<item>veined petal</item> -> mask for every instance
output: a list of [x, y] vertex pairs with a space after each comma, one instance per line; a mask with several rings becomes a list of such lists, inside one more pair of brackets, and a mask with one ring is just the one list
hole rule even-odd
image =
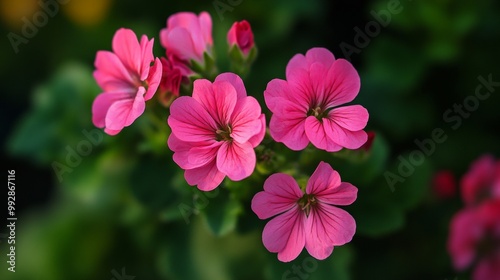
[[237, 94], [237, 100], [247, 97], [247, 93], [243, 82], [241, 78], [237, 75], [233, 73], [227, 72], [221, 74], [217, 76], [214, 82], [225, 81], [231, 84], [235, 89]]
[[325, 77], [325, 83], [327, 86], [327, 93], [326, 103], [329, 108], [335, 107], [352, 101], [358, 95], [360, 88], [360, 78], [357, 72], [349, 61], [342, 59], [337, 59], [332, 65]]
[[367, 141], [368, 137], [366, 132], [362, 130], [356, 131], [351, 131], [344, 128], [338, 125], [335, 121], [328, 118], [323, 118], [323, 127], [325, 132], [331, 140], [337, 144], [346, 148], [351, 149], [357, 149], [363, 145]]
[[202, 105], [219, 126], [230, 124], [231, 116], [237, 103], [237, 94], [235, 88], [228, 82], [222, 81], [211, 83], [205, 79], [199, 79], [194, 82], [193, 97], [196, 100]]
[[304, 224], [305, 216], [303, 212], [299, 210], [298, 206], [293, 208], [282, 214], [277, 216], [267, 223], [264, 229], [262, 238], [264, 246], [271, 252], [278, 253], [278, 259], [283, 262], [289, 262], [295, 259], [300, 253], [304, 247], [305, 243]]
[[330, 165], [324, 162], [321, 162], [310, 178], [307, 184], [306, 191], [309, 194], [314, 194], [317, 199], [321, 202], [336, 205], [349, 205], [355, 201], [357, 197], [357, 188], [350, 183], [342, 182], [339, 173], [333, 169]]
[[105, 119], [109, 109], [112, 104], [118, 101], [130, 99], [130, 95], [128, 93], [114, 92], [106, 92], [99, 94], [93, 102], [92, 109], [92, 120], [95, 126], [101, 128], [105, 128]]
[[298, 200], [302, 197], [303, 194], [295, 180], [289, 175], [281, 173], [277, 173], [270, 176], [264, 183], [264, 190], [256, 194], [252, 200], [251, 208], [255, 212], [260, 219], [266, 219], [286, 211], [297, 205]]
[[334, 152], [338, 151], [342, 149], [342, 147], [331, 139], [325, 130], [325, 122], [320, 122], [317, 118], [313, 116], [309, 116], [305, 121], [305, 133], [313, 145], [319, 149], [325, 150], [329, 152]]
[[125, 67], [120, 59], [114, 53], [107, 51], [98, 51], [96, 56], [95, 63], [96, 71], [94, 71], [94, 77], [99, 86], [105, 91], [113, 91], [132, 92], [136, 91], [133, 78]]
[[140, 46], [141, 52], [141, 61], [140, 68], [138, 73], [141, 81], [144, 81], [149, 75], [150, 68], [150, 64], [154, 61], [153, 51], [154, 39], [148, 40], [148, 37], [144, 34], [141, 38]]
[[339, 107], [330, 111], [328, 115], [329, 119], [334, 121], [340, 126], [348, 130], [352, 131], [356, 131], [364, 129], [368, 121], [369, 115], [367, 110], [363, 107], [359, 105], [353, 105], [349, 106]]
[[148, 88], [146, 93], [145, 96], [145, 101], [149, 100], [153, 97], [157, 90], [160, 84], [162, 76], [162, 64], [159, 58], [156, 58], [154, 65], [150, 68], [149, 72], [149, 76], [147, 79]]
[[270, 133], [272, 137], [275, 141], [284, 143], [287, 147], [295, 151], [301, 150], [305, 148], [308, 144], [309, 140], [306, 135], [305, 130], [305, 116], [289, 116], [289, 118], [281, 118], [275, 115], [272, 115], [270, 123]]
[[261, 122], [261, 127], [260, 131], [249, 139], [248, 142], [252, 144], [252, 147], [256, 147], [261, 143], [265, 136], [266, 132], [266, 122], [265, 115], [263, 114], [260, 115], [259, 119]]
[[215, 132], [217, 128], [215, 122], [205, 109], [197, 101], [190, 97], [183, 96], [176, 99], [171, 105], [171, 113], [168, 119], [168, 123], [176, 137], [184, 141], [191, 142], [208, 141], [215, 140]]
[[134, 99], [132, 98], [115, 102], [109, 109], [105, 119], [105, 123], [107, 128], [113, 130], [120, 130], [124, 127], [131, 125], [145, 110], [145, 104], [144, 97], [145, 91], [144, 87], [140, 87]]
[[211, 145], [201, 145], [193, 147], [189, 150], [187, 157], [188, 165], [187, 169], [197, 168], [205, 165], [214, 160], [220, 147], [222, 143], [214, 141]]
[[224, 179], [225, 175], [218, 170], [216, 164], [215, 159], [209, 163], [199, 168], [189, 169], [185, 171], [185, 179], [189, 185], [197, 185], [198, 189], [205, 191], [210, 191], [214, 189], [220, 185]]
[[334, 246], [344, 245], [352, 240], [356, 229], [356, 224], [354, 218], [344, 210], [327, 204], [319, 203], [314, 207], [313, 207], [306, 222], [305, 232], [306, 240], [305, 246], [308, 252], [314, 257], [321, 260], [327, 258], [333, 250]]
[[112, 45], [113, 50], [120, 59], [124, 64], [127, 69], [138, 75], [141, 73], [142, 63], [142, 51], [140, 47], [139, 42], [136, 35], [133, 31], [129, 29], [121, 28], [115, 34], [113, 38]]
[[251, 175], [254, 170], [256, 162], [256, 156], [252, 146], [249, 142], [241, 143], [233, 141], [224, 141], [218, 151], [217, 158], [217, 167], [220, 171], [228, 176], [231, 180], [235, 181], [239, 181]]
[[255, 98], [251, 97], [246, 97], [238, 101], [231, 117], [230, 122], [232, 126], [232, 130], [231, 137], [236, 141], [240, 143], [246, 142], [257, 133], [260, 133], [262, 130], [262, 122], [260, 118], [261, 113], [261, 109], [259, 103]]
[[328, 70], [335, 61], [335, 58], [333, 54], [327, 49], [326, 48], [322, 48], [316, 47], [318, 48], [313, 48], [307, 51], [306, 56], [305, 54], [306, 62], [310, 65], [311, 65], [315, 63], [320, 63]]

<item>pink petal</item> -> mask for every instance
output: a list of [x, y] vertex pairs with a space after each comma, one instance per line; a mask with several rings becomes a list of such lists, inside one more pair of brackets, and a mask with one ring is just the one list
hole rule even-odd
[[305, 111], [306, 110], [314, 106], [314, 107], [320, 104], [321, 98], [320, 100], [321, 94], [316, 91], [317, 86], [315, 85], [319, 81], [312, 81], [311, 78], [309, 69], [305, 70], [301, 69], [297, 69], [299, 70], [292, 71], [287, 75], [287, 79], [289, 92], [285, 94], [287, 94], [287, 99], [297, 104], [297, 106], [306, 107]]
[[116, 130], [106, 128], [104, 129], [105, 133], [107, 133], [109, 135], [113, 136], [118, 134], [121, 130], [122, 129]]
[[[286, 81], [279, 79], [272, 79], [267, 85], [266, 89], [264, 93], [265, 102], [268, 108], [274, 113], [276, 112], [277, 108], [281, 104], [282, 100], [289, 100], [289, 97], [288, 97], [290, 90]], [[308, 104], [296, 104], [303, 107], [303, 110], [307, 112]]]
[[219, 142], [215, 142], [215, 140], [204, 142], [200, 142], [192, 143], [179, 140], [172, 132], [168, 140], [168, 145], [171, 150], [174, 151], [173, 159], [181, 168], [186, 169], [191, 169], [200, 167], [205, 165], [213, 160], [216, 156], [218, 147], [221, 145]]
[[154, 59], [153, 52], [154, 38], [149, 41], [147, 36], [143, 35], [141, 38], [140, 46], [141, 52], [141, 63], [139, 71], [140, 80], [143, 81], [149, 76], [150, 67], [151, 63]]
[[215, 140], [215, 136], [216, 126], [215, 122], [202, 106], [195, 100], [191, 97], [183, 96], [178, 98], [171, 104], [170, 111], [171, 113], [168, 119], [168, 123], [176, 137], [183, 141], [194, 142]]
[[231, 121], [232, 129], [231, 137], [236, 141], [240, 143], [246, 142], [257, 133], [260, 133], [262, 130], [261, 110], [260, 106], [258, 102], [255, 98], [251, 97], [244, 97], [246, 98], [238, 100], [238, 101], [231, 117]]
[[311, 65], [315, 63], [321, 63], [328, 70], [335, 61], [335, 58], [333, 54], [327, 49], [323, 48], [313, 48], [309, 50], [308, 50], [305, 57], [308, 64]]
[[281, 118], [275, 115], [272, 115], [270, 123], [270, 133], [272, 137], [275, 141], [284, 143], [287, 147], [295, 151], [303, 150], [308, 144], [309, 140], [306, 135], [305, 130], [305, 116], [290, 116], [290, 118]]
[[106, 127], [112, 130], [120, 130], [124, 127], [131, 125], [145, 110], [145, 106], [144, 95], [145, 91], [144, 87], [140, 87], [134, 99], [129, 99], [118, 101], [112, 104], [109, 109], [107, 114], [105, 120]]
[[329, 152], [335, 152], [341, 150], [342, 146], [333, 141], [329, 136], [326, 131], [325, 125], [326, 125], [324, 121], [320, 122], [317, 118], [313, 116], [309, 116], [305, 121], [305, 133], [313, 145], [319, 149], [325, 150]]
[[202, 35], [204, 42], [209, 45], [213, 45], [212, 32], [212, 20], [210, 14], [206, 12], [201, 12], [198, 17]]
[[265, 136], [266, 132], [266, 122], [265, 115], [263, 114], [260, 115], [259, 119], [261, 122], [261, 127], [260, 131], [249, 139], [248, 142], [252, 144], [252, 147], [256, 147], [261, 143]]
[[241, 99], [247, 97], [247, 93], [243, 82], [241, 78], [237, 75], [233, 73], [227, 72], [228, 73], [223, 73], [217, 76], [214, 82], [223, 81], [229, 82], [235, 89], [237, 94], [237, 99]]
[[309, 194], [314, 194], [319, 201], [325, 203], [337, 205], [349, 205], [355, 201], [357, 196], [357, 188], [349, 183], [341, 182], [340, 174], [327, 163], [321, 161], [317, 168], [311, 176], [307, 184], [306, 191]]
[[163, 71], [162, 70], [162, 64], [159, 58], [156, 58], [154, 65], [150, 68], [149, 72], [149, 76], [147, 79], [148, 87], [147, 91], [145, 95], [145, 101], [149, 100], [153, 97], [157, 90], [160, 84], [162, 76]]
[[169, 17], [167, 21], [167, 26], [168, 28], [181, 27], [187, 28], [198, 24], [198, 19], [195, 13], [191, 12], [178, 12]]
[[357, 95], [360, 89], [360, 79], [357, 72], [350, 62], [343, 59], [339, 59], [334, 62], [329, 71], [325, 76], [325, 82], [327, 90], [329, 94], [327, 100], [327, 108], [335, 107], [352, 101]]
[[256, 194], [252, 200], [251, 208], [255, 212], [260, 219], [266, 219], [286, 211], [297, 205], [298, 200], [303, 196], [303, 194], [294, 178], [287, 174], [277, 173], [270, 176], [264, 183], [264, 190]]
[[327, 258], [333, 250], [334, 246], [344, 245], [352, 240], [356, 229], [356, 224], [354, 218], [344, 210], [327, 204], [319, 203], [314, 207], [313, 207], [306, 222], [305, 230], [306, 240], [305, 246], [308, 252], [314, 257], [321, 260]]
[[196, 52], [193, 40], [190, 33], [187, 29], [180, 27], [165, 31], [162, 35], [165, 37], [165, 42], [167, 49], [169, 49], [178, 57], [182, 60], [189, 61], [192, 59], [198, 60], [198, 61], [202, 59], [202, 56]]
[[220, 81], [212, 83], [205, 79], [199, 79], [194, 82], [193, 97], [196, 100], [201, 104], [215, 121], [219, 129], [228, 124], [230, 124], [232, 114], [236, 105], [237, 97], [235, 88], [228, 82], [224, 81]]
[[114, 103], [121, 100], [125, 100], [130, 98], [130, 95], [128, 93], [114, 92], [104, 92], [106, 93], [99, 94], [93, 102], [92, 109], [92, 120], [95, 126], [101, 128], [105, 128], [105, 118], [110, 106]]
[[332, 110], [328, 115], [329, 119], [333, 120], [340, 126], [348, 130], [352, 131], [356, 131], [364, 129], [368, 121], [369, 115], [367, 110], [363, 107], [359, 105], [353, 105], [349, 106], [339, 107]]
[[189, 185], [197, 185], [198, 189], [205, 191], [210, 191], [214, 189], [221, 184], [225, 176], [225, 175], [218, 170], [216, 165], [215, 160], [206, 165], [198, 168], [190, 169], [185, 171], [185, 179]]
[[490, 194], [490, 188], [493, 186], [494, 176], [496, 174], [495, 169], [495, 160], [493, 156], [489, 155], [484, 155], [478, 159], [473, 162], [470, 167], [468, 172], [462, 177], [461, 183], [461, 187], [462, 197], [464, 201], [467, 205], [473, 205], [479, 202], [478, 199], [483, 193]]
[[291, 96], [295, 92], [289, 87], [287, 82], [279, 79], [275, 79], [267, 84], [267, 88], [264, 92], [264, 98], [266, 102], [267, 107], [274, 113], [282, 116], [286, 116], [291, 112], [300, 113], [305, 116], [309, 108], [309, 103], [299, 102]]
[[288, 262], [294, 260], [300, 253], [304, 247], [306, 237], [304, 234], [304, 225], [305, 215], [299, 210], [298, 206], [293, 208], [282, 214], [277, 216], [267, 223], [264, 228], [262, 237], [263, 243], [267, 250], [274, 253], [278, 253], [278, 259], [283, 262]]
[[323, 127], [325, 132], [331, 140], [337, 144], [346, 148], [351, 149], [357, 149], [363, 145], [367, 141], [368, 137], [366, 132], [362, 130], [358, 131], [350, 131], [340, 126], [333, 120], [327, 118], [323, 118]]
[[205, 165], [214, 160], [220, 147], [222, 143], [214, 141], [211, 145], [202, 145], [194, 147], [189, 150], [187, 161], [188, 161], [187, 169], [197, 168]]
[[178, 164], [182, 169], [187, 169], [189, 165], [188, 158], [189, 154], [189, 150], [193, 147], [192, 143], [179, 140], [173, 133], [171, 133], [168, 139], [168, 148], [174, 152], [173, 157], [174, 162]]
[[133, 78], [118, 57], [114, 53], [107, 51], [98, 51], [96, 57], [95, 62], [95, 66], [97, 70], [94, 73], [94, 77], [99, 86], [105, 91], [112, 91], [133, 92], [135, 93], [136, 89]]
[[471, 279], [478, 280], [488, 280], [499, 279], [500, 275], [500, 254], [496, 252], [496, 255], [491, 256], [481, 259], [477, 264], [473, 272], [473, 278]]
[[128, 70], [138, 74], [140, 73], [142, 64], [142, 52], [136, 35], [133, 31], [129, 29], [121, 28], [115, 34], [112, 43], [112, 47], [114, 52], [124, 64]]
[[319, 106], [324, 106], [326, 98], [328, 94], [328, 86], [325, 82], [325, 75], [329, 72], [329, 67], [327, 67], [321, 62], [315, 62], [311, 64], [309, 71], [309, 76], [311, 87], [311, 96], [310, 107], [315, 108]]
[[292, 58], [288, 63], [286, 67], [286, 80], [290, 80], [291, 75], [293, 72], [302, 71], [308, 71], [309, 69], [309, 64], [306, 59], [306, 57], [302, 54], [297, 54], [292, 57]]
[[225, 141], [220, 148], [217, 155], [217, 168], [223, 173], [227, 175], [230, 179], [234, 181], [238, 181], [243, 179], [251, 175], [255, 167], [256, 161], [256, 157], [255, 153], [251, 144], [247, 142], [243, 143], [239, 143], [235, 141], [230, 141], [232, 142]]
[[447, 247], [452, 259], [455, 268], [459, 270], [463, 270], [469, 266], [473, 261], [476, 255], [476, 246], [482, 235], [481, 225], [477, 222], [476, 213], [474, 208], [465, 208], [456, 214], [452, 219], [450, 225], [449, 235]]

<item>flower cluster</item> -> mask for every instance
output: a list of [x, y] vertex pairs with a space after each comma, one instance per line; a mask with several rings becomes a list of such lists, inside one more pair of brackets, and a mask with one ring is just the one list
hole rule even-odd
[[[140, 42], [132, 30], [120, 29], [113, 39], [113, 52], [101, 51], [97, 53], [95, 78], [104, 91], [95, 99], [92, 110], [94, 124], [112, 136], [129, 126], [145, 111], [145, 103], [159, 91], [157, 101], [169, 109], [168, 125], [171, 129], [167, 145], [173, 152], [173, 161], [183, 169], [187, 183], [207, 192], [218, 187], [226, 177], [233, 181], [241, 181], [253, 175], [258, 160], [254, 149], [261, 144], [266, 134], [266, 118], [257, 99], [248, 95], [243, 80], [238, 74], [246, 74], [257, 53], [251, 26], [246, 20], [235, 22], [227, 32], [228, 53], [234, 72], [219, 73], [216, 67], [212, 34], [212, 19], [208, 13], [181, 12], [168, 17], [166, 27], [160, 31], [160, 43], [166, 50], [164, 57], [153, 58], [153, 41], [143, 35]], [[286, 80], [275, 79], [269, 82], [262, 95], [272, 114], [269, 129], [271, 138], [294, 151], [304, 150], [310, 142], [317, 149], [332, 152], [348, 149], [369, 150], [373, 139], [363, 130], [368, 123], [368, 111], [360, 105], [345, 105], [356, 97], [360, 88], [360, 78], [353, 66], [345, 59], [336, 59], [326, 48], [312, 48], [305, 55], [296, 54], [286, 66]], [[304, 247], [316, 259], [326, 259], [332, 252], [334, 247], [350, 242], [356, 230], [354, 218], [345, 211], [333, 205], [349, 205], [356, 200], [357, 188], [340, 180], [340, 175], [327, 163], [321, 161], [303, 191], [290, 175], [278, 173], [272, 175], [264, 182], [264, 191], [257, 193], [252, 200], [252, 209], [260, 219], [275, 217], [264, 227], [263, 244], [269, 251], [278, 253], [278, 259], [285, 262], [295, 259]]]
[[459, 270], [463, 270], [474, 264], [473, 280], [479, 280], [500, 279], [500, 161], [496, 161], [492, 156], [485, 155], [473, 163], [467, 173], [462, 177], [461, 184], [461, 189], [462, 197], [466, 207], [457, 213], [453, 218], [450, 225], [450, 230], [448, 242], [448, 250], [452, 258], [455, 268]]

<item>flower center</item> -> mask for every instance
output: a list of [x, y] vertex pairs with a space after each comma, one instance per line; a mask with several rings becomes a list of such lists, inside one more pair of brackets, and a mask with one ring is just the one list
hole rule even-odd
[[315, 196], [311, 194], [304, 194], [304, 196], [297, 201], [299, 202], [297, 202], [303, 212], [304, 211], [306, 214], [308, 217], [311, 210], [311, 208], [315, 206], [318, 202]]
[[225, 127], [217, 129], [216, 132], [216, 140], [219, 141], [231, 141], [232, 139], [230, 135], [231, 135], [232, 131], [231, 125], [227, 124]]
[[327, 113], [322, 107], [318, 106], [317, 107], [309, 109], [308, 113], [306, 114], [309, 116], [313, 116], [320, 120], [324, 117], [325, 117]]

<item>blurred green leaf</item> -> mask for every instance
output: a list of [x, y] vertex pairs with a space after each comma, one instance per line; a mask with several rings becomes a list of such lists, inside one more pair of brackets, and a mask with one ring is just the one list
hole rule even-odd
[[92, 101], [99, 91], [97, 86], [92, 77], [91, 70], [87, 67], [77, 64], [67, 64], [58, 71], [48, 83], [38, 88], [33, 95], [34, 100], [32, 110], [20, 123], [9, 140], [8, 149], [12, 154], [26, 157], [41, 163], [47, 163], [56, 158], [63, 158], [66, 153], [65, 147], [72, 143], [77, 143], [86, 137], [82, 133], [82, 129], [92, 127], [91, 118], [91, 107]]
[[221, 189], [216, 197], [207, 197], [208, 201], [208, 205], [203, 213], [206, 221], [211, 231], [217, 236], [223, 236], [233, 231], [236, 227], [238, 219], [242, 211], [242, 205], [235, 197], [231, 195], [227, 189]]
[[137, 199], [146, 207], [156, 211], [163, 209], [170, 205], [177, 200], [177, 193], [171, 184], [172, 174], [168, 161], [163, 158], [148, 157], [144, 157], [138, 161], [135, 167], [130, 174], [130, 180], [132, 188], [132, 192]]

